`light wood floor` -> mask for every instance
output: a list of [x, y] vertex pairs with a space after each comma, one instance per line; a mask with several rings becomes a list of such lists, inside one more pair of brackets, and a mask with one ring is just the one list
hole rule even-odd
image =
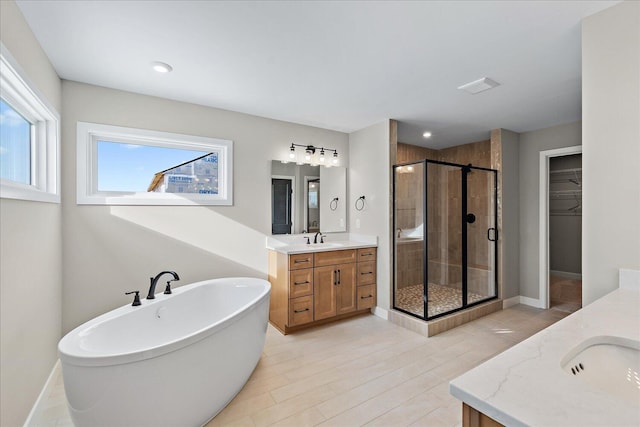
[[[269, 327], [263, 356], [248, 383], [236, 397], [207, 427], [226, 426], [426, 426], [456, 426], [461, 424], [461, 403], [448, 393], [448, 381], [569, 314], [558, 310], [543, 310], [517, 305], [433, 337], [426, 338], [371, 315], [330, 324], [286, 336]], [[64, 402], [64, 388], [59, 380], [48, 401], [44, 401], [44, 410], [34, 416], [35, 426], [71, 426]]]
[[554, 275], [550, 275], [549, 279], [550, 297], [550, 306], [555, 309], [572, 313], [578, 310], [582, 307], [582, 283], [581, 279], [575, 279]]

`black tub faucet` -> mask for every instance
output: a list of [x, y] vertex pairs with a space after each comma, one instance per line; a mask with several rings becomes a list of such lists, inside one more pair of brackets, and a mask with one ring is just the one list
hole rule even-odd
[[174, 279], [167, 282], [167, 286], [164, 292], [166, 294], [171, 294], [170, 283], [171, 281], [175, 281], [180, 280], [179, 276], [176, 272], [172, 271], [164, 271], [155, 276], [155, 278], [150, 278], [150, 287], [149, 292], [146, 299], [155, 299], [155, 290], [157, 283], [161, 276], [165, 274], [169, 274], [173, 275]]

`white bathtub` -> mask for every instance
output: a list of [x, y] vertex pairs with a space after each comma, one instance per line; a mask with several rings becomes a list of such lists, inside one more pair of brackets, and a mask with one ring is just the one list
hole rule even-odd
[[266, 280], [251, 278], [226, 278], [200, 282], [176, 288], [171, 295], [157, 294], [155, 300], [142, 300], [142, 306], [123, 306], [89, 321], [70, 332], [58, 343], [66, 395], [75, 426], [201, 426], [221, 411], [242, 388], [258, 363], [264, 344], [268, 319], [270, 284]]

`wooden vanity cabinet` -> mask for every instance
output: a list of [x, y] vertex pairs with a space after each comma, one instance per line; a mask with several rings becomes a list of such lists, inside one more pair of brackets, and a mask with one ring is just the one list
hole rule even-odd
[[376, 247], [375, 248], [349, 249], [288, 255], [274, 251], [269, 251], [269, 280], [272, 286], [271, 290], [269, 319], [271, 324], [285, 334], [310, 326], [366, 312], [375, 306], [376, 270]]

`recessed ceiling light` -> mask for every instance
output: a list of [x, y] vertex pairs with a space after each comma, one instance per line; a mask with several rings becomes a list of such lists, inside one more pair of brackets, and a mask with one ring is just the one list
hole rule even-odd
[[423, 135], [424, 138], [430, 138], [432, 135], [432, 133], [427, 131], [428, 132], [424, 132]]
[[154, 62], [152, 63], [152, 67], [156, 72], [163, 73], [168, 73], [172, 71], [172, 67], [168, 64], [163, 62]]
[[489, 78], [485, 77], [458, 87], [459, 90], [463, 90], [467, 92], [472, 94], [476, 94], [493, 88], [501, 84]]

